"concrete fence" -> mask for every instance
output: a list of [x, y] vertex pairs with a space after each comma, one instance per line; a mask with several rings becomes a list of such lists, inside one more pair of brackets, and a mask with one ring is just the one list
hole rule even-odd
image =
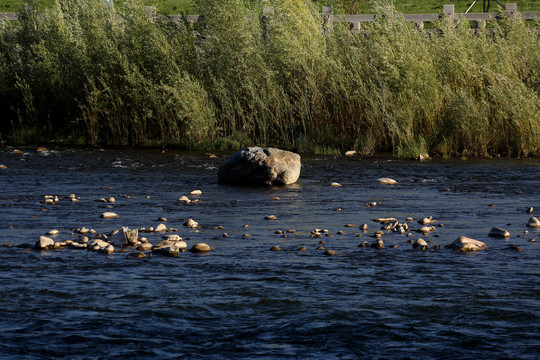
[[[443, 16], [452, 20], [457, 19], [462, 19], [468, 21], [476, 21], [476, 29], [482, 29], [486, 27], [486, 22], [490, 20], [496, 20], [501, 19], [501, 13], [496, 12], [486, 13], [455, 13], [453, 4], [444, 4], [442, 14], [403, 14], [405, 21], [414, 22], [419, 30], [424, 30], [424, 22], [434, 22], [440, 20]], [[333, 15], [333, 7], [329, 7], [323, 6], [322, 14], [325, 29], [331, 28], [333, 23], [337, 23], [344, 22], [349, 23], [351, 31], [360, 31], [362, 23], [376, 21], [377, 15], [371, 14], [337, 15]], [[508, 18], [514, 18], [519, 15], [523, 20], [533, 20], [540, 21], [540, 11], [534, 12], [517, 12], [517, 3], [508, 3], [504, 6]], [[264, 27], [266, 28], [266, 22], [274, 13], [273, 8], [265, 7], [261, 18]], [[0, 13], [0, 20], [10, 20], [15, 21], [19, 18], [17, 13]], [[186, 19], [191, 22], [204, 22], [204, 16], [200, 15], [187, 15]], [[182, 19], [183, 15], [169, 15], [168, 18], [171, 22], [179, 23]], [[149, 13], [155, 13], [155, 8], [149, 6]]]

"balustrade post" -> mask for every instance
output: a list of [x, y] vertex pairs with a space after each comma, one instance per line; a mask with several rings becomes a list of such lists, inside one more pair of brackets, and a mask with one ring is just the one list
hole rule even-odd
[[263, 14], [261, 18], [261, 22], [263, 27], [263, 38], [265, 39], [269, 36], [270, 26], [269, 22], [271, 18], [274, 14], [274, 8], [272, 7], [264, 7], [263, 10]]
[[443, 13], [445, 17], [449, 19], [450, 22], [453, 22], [455, 14], [455, 11], [454, 4], [444, 4], [443, 7]]
[[506, 3], [506, 5], [505, 7], [508, 18], [511, 19], [516, 18], [517, 14], [517, 3]]
[[333, 7], [331, 6], [323, 6], [322, 10], [323, 24], [323, 29], [325, 33], [331, 30], [333, 26]]

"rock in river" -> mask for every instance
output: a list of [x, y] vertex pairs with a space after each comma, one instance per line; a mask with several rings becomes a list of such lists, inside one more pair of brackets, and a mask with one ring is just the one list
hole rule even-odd
[[274, 148], [247, 147], [240, 150], [229, 157], [220, 166], [218, 172], [218, 181], [223, 184], [238, 185], [285, 185], [294, 183], [299, 179], [301, 164], [299, 154]]
[[101, 218], [105, 219], [109, 219], [118, 218], [118, 215], [116, 213], [112, 212], [104, 212], [101, 216]]
[[377, 183], [384, 184], [389, 184], [387, 185], [397, 184], [397, 181], [391, 178], [380, 178], [376, 180], [379, 182]]
[[540, 228], [540, 220], [537, 218], [533, 216], [529, 219], [529, 220], [527, 224], [528, 227], [536, 228]]
[[494, 237], [504, 237], [502, 238], [510, 237], [510, 233], [502, 228], [495, 227], [491, 229], [488, 235]]
[[38, 240], [35, 243], [34, 248], [40, 250], [52, 248], [54, 245], [54, 241], [50, 238], [44, 236], [40, 236]]
[[453, 250], [457, 250], [459, 252], [468, 252], [481, 250], [487, 248], [486, 244], [477, 240], [473, 239], [463, 236], [461, 236], [453, 242], [445, 247]]

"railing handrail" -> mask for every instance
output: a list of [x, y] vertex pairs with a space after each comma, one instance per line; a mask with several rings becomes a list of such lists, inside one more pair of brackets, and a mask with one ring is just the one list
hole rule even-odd
[[[345, 15], [333, 14], [333, 7], [324, 7], [322, 15], [327, 15], [329, 22], [347, 22], [352, 24], [366, 22], [372, 22], [377, 19], [377, 15], [373, 14], [357, 14]], [[443, 14], [448, 17], [458, 18], [473, 21], [484, 21], [496, 19], [500, 17], [501, 12], [479, 13], [453, 13], [454, 5], [444, 5]], [[441, 17], [441, 14], [403, 14], [403, 20], [418, 23], [438, 21]], [[525, 20], [540, 20], [540, 11], [533, 11], [529, 12], [519, 12], [519, 16]], [[0, 20], [6, 20], [15, 21], [19, 20], [19, 13], [14, 13], [0, 12]], [[511, 17], [517, 14], [517, 4], [513, 3], [506, 3], [506, 12]], [[185, 15], [185, 18], [190, 22], [198, 22], [203, 21], [204, 15]], [[184, 15], [169, 15], [166, 17], [173, 22], [179, 22]]]

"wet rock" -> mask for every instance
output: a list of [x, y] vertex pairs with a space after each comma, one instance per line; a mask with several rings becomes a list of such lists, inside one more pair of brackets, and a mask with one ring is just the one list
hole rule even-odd
[[138, 239], [138, 229], [130, 229], [124, 226], [121, 231], [116, 230], [112, 232], [109, 237], [109, 241], [112, 245], [120, 247], [131, 246], [137, 246], [141, 243]]
[[21, 155], [25, 153], [24, 152], [20, 150], [16, 149], [15, 149], [10, 152], [13, 154]]
[[113, 253], [114, 253], [115, 249], [114, 250], [114, 246], [109, 244], [110, 245], [108, 245], [101, 251], [105, 254], [109, 254], [109, 255]]
[[453, 242], [445, 247], [460, 252], [470, 252], [475, 251], [482, 250], [487, 248], [486, 244], [480, 241], [470, 238], [463, 236], [461, 236]]
[[378, 222], [382, 224], [385, 224], [389, 222], [396, 222], [397, 220], [398, 219], [391, 217], [387, 217], [389, 218], [377, 218], [373, 219], [373, 221]]
[[167, 229], [166, 225], [165, 225], [161, 223], [159, 225], [158, 224], [154, 230], [154, 232], [165, 232]]
[[117, 214], [113, 212], [104, 212], [100, 217], [104, 219], [111, 219], [120, 217]]
[[180, 202], [189, 203], [192, 201], [186, 196], [181, 196], [178, 200]]
[[34, 249], [41, 250], [50, 249], [54, 247], [55, 241], [50, 238], [44, 236], [40, 236], [34, 245]]
[[183, 225], [188, 227], [191, 228], [197, 228], [199, 226], [198, 222], [197, 222], [192, 219], [188, 219]]
[[426, 225], [427, 225], [438, 222], [431, 217], [426, 217], [418, 221], [419, 224]]
[[143, 243], [137, 247], [137, 250], [142, 251], [151, 251], [153, 247], [151, 243], [145, 242], [147, 243]]
[[370, 247], [376, 249], [382, 249], [386, 246], [384, 246], [384, 241], [383, 243], [382, 239], [378, 239], [376, 242], [371, 244]]
[[433, 226], [424, 226], [417, 230], [417, 231], [423, 234], [428, 234], [436, 230], [437, 229]]
[[540, 219], [539, 221], [537, 217], [532, 216], [527, 223], [528, 228], [529, 227], [536, 228], [540, 228]]
[[277, 217], [274, 215], [268, 215], [270, 216], [266, 216], [265, 219], [268, 220], [277, 220]]
[[377, 179], [378, 184], [386, 184], [388, 185], [397, 184], [397, 181], [391, 178], [387, 178], [386, 177]]
[[329, 250], [331, 249], [327, 250], [324, 253], [324, 255], [330, 256], [334, 256], [336, 254], [334, 250]]
[[422, 250], [426, 250], [428, 249], [428, 245], [426, 241], [420, 238], [413, 243], [413, 247], [414, 249], [419, 248]]
[[202, 191], [197, 189], [198, 190], [194, 190], [189, 193], [190, 196], [198, 196], [202, 195]]
[[129, 254], [128, 257], [131, 258], [139, 259], [146, 258], [146, 254], [145, 254], [142, 252], [133, 252]]
[[116, 201], [114, 197], [109, 197], [107, 201], [109, 203], [115, 203], [115, 201]]
[[[183, 252], [187, 250], [187, 245], [179, 236], [178, 239], [171, 236], [167, 239], [159, 242], [152, 248], [153, 252], [162, 254], [168, 256], [178, 256], [180, 252]], [[176, 234], [172, 236], [177, 236]]]
[[361, 229], [365, 231], [367, 231], [369, 228], [368, 224], [362, 224], [364, 225], [360, 226], [360, 230]]
[[533, 213], [534, 209], [533, 207], [528, 207], [530, 208], [527, 208], [525, 212], [528, 213]]
[[425, 161], [430, 159], [430, 158], [429, 154], [425, 153], [421, 153], [423, 154], [419, 154], [416, 158], [416, 160], [421, 161]]
[[94, 240], [90, 240], [87, 244], [87, 248], [90, 250], [95, 251], [102, 251], [110, 245], [112, 245], [103, 240], [99, 239], [92, 239]]
[[306, 250], [308, 249], [304, 246], [300, 247], [297, 249], [297, 251], [302, 252], [308, 251]]
[[342, 187], [342, 185], [336, 182], [333, 182], [328, 186], [333, 187]]
[[488, 236], [497, 237], [504, 237], [502, 238], [510, 237], [510, 233], [507, 231], [503, 229], [498, 227], [494, 227], [489, 231]]
[[223, 184], [238, 185], [285, 185], [295, 183], [299, 177], [301, 168], [300, 155], [291, 152], [274, 148], [246, 147], [228, 157], [220, 166], [218, 170], [218, 181]]
[[360, 247], [365, 248], [369, 246], [367, 245], [369, 245], [367, 241], [365, 241], [361, 243], [357, 246]]
[[2, 164], [0, 164], [0, 169], [5, 169], [8, 167]]
[[49, 231], [45, 234], [47, 235], [52, 236], [58, 235], [59, 233], [59, 231], [55, 229], [53, 229]]
[[277, 245], [276, 245], [272, 247], [271, 246], [270, 251], [281, 251], [281, 248]]
[[213, 250], [213, 248], [207, 244], [205, 243], [198, 243], [194, 245], [193, 245], [190, 250], [193, 253], [205, 253]]

